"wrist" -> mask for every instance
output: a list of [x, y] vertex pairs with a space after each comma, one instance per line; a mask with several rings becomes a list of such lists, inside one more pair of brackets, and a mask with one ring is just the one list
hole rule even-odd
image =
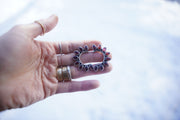
[[12, 95], [14, 94], [11, 94], [14, 88], [10, 83], [8, 79], [4, 80], [1, 79], [2, 77], [0, 79], [0, 111], [2, 111], [8, 109], [13, 108], [13, 96]]
[[0, 86], [0, 111], [2, 111], [8, 109], [7, 104], [8, 103], [6, 103], [8, 99], [7, 100], [6, 95], [7, 93], [5, 92], [6, 88], [6, 87], [1, 81]]

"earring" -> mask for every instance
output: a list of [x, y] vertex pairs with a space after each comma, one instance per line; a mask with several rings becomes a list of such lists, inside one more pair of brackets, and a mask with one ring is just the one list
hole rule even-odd
[[109, 57], [108, 57], [110, 54], [110, 52], [106, 52], [106, 47], [103, 48], [103, 50], [100, 44], [97, 48], [96, 45], [94, 45], [92, 46], [93, 52], [98, 52], [102, 54], [103, 55], [103, 59], [101, 63], [92, 65], [93, 64], [83, 64], [80, 58], [81, 58], [81, 55], [85, 53], [88, 53], [89, 48], [88, 48], [87, 44], [86, 47], [85, 45], [83, 49], [83, 47], [79, 47], [79, 49], [74, 51], [75, 55], [73, 58], [74, 62], [74, 67], [75, 65], [78, 69], [79, 70], [86, 71], [86, 72], [90, 70], [90, 71], [94, 71], [96, 72], [105, 70], [103, 69], [108, 66], [108, 61], [112, 59]]

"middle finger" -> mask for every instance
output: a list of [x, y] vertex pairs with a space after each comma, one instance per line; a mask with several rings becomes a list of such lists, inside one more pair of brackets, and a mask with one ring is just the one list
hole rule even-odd
[[[103, 59], [103, 55], [98, 53], [93, 52], [89, 52], [85, 54], [82, 54], [80, 60], [81, 58], [81, 62], [85, 63], [94, 62], [101, 62]], [[68, 53], [70, 54], [58, 55], [57, 56], [58, 66], [73, 65], [74, 63], [73, 59], [72, 59], [75, 54], [73, 53]], [[111, 54], [107, 57], [110, 57], [111, 59]]]

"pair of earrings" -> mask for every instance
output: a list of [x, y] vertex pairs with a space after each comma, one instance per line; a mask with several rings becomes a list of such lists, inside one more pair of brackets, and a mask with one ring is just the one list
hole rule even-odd
[[102, 48], [100, 44], [98, 47], [95, 45], [92, 46], [93, 52], [98, 52], [102, 53], [104, 59], [103, 60], [101, 63], [92, 65], [93, 64], [86, 64], [86, 65], [81, 62], [80, 58], [82, 54], [87, 53], [88, 53], [89, 48], [87, 47], [89, 46], [84, 46], [84, 49], [83, 47], [79, 47], [79, 49], [74, 51], [75, 55], [73, 58], [74, 62], [74, 64], [77, 68], [78, 67], [79, 70], [86, 71], [90, 71], [88, 70], [92, 71], [96, 71], [95, 72], [99, 71], [103, 71], [106, 66], [108, 66], [108, 61], [112, 59], [111, 58], [107, 56], [111, 53], [110, 52], [106, 52], [106, 47]]

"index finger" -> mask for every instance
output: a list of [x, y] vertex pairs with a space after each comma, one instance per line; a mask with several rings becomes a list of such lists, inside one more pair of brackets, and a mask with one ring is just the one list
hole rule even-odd
[[74, 50], [76, 50], [80, 47], [84, 47], [86, 44], [89, 48], [89, 50], [90, 50], [94, 49], [91, 47], [94, 45], [99, 46], [97, 45], [101, 45], [101, 42], [96, 40], [86, 40], [82, 41], [69, 41], [57, 42], [53, 43], [54, 45], [55, 51], [56, 49], [56, 54], [66, 54], [74, 52]]

